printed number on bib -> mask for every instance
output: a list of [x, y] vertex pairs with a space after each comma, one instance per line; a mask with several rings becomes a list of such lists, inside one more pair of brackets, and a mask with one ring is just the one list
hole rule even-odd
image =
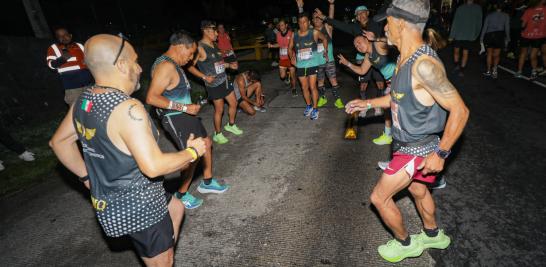
[[312, 54], [313, 54], [312, 48], [305, 48], [298, 50], [297, 56], [298, 60], [308, 60], [312, 58]]
[[221, 74], [225, 72], [225, 68], [224, 61], [220, 61], [215, 63], [214, 63], [216, 74]]
[[280, 56], [287, 56], [288, 54], [288, 49], [286, 48], [280, 48], [279, 52]]
[[323, 45], [322, 43], [318, 43], [317, 46], [317, 53], [321, 53], [325, 51], [323, 50], [325, 50]]

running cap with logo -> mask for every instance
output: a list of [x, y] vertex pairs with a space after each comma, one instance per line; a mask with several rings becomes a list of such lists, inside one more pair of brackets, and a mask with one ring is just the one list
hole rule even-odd
[[356, 16], [358, 12], [363, 11], [368, 11], [368, 8], [364, 5], [360, 5], [362, 6], [359, 6], [356, 8], [354, 13], [355, 15]]
[[201, 27], [202, 31], [203, 29], [212, 28], [216, 28], [216, 23], [213, 21], [208, 20], [205, 20], [201, 21]]
[[393, 0], [392, 4], [388, 7], [384, 13], [376, 15], [374, 18], [374, 21], [379, 22], [385, 20], [389, 16], [401, 19], [415, 24], [420, 23], [425, 23], [428, 21], [430, 9], [430, 0]]

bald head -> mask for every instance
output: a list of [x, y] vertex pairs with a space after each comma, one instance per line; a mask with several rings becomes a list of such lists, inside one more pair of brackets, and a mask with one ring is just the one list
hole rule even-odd
[[[104, 34], [100, 34], [92, 37], [85, 42], [85, 62], [93, 74], [98, 74], [110, 72], [116, 67], [113, 64], [121, 46], [122, 38], [114, 35]], [[118, 59], [119, 60], [127, 60], [136, 55], [134, 50], [131, 44], [126, 41]]]

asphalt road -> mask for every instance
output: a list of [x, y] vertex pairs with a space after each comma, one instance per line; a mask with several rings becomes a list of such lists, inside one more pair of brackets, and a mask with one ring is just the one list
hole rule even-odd
[[[242, 137], [233, 137], [229, 144], [214, 147], [215, 174], [234, 186], [224, 195], [196, 195], [206, 200], [200, 209], [187, 211], [176, 253], [176, 266], [390, 266], [377, 255], [377, 247], [391, 238], [371, 206], [368, 197], [381, 172], [376, 169], [377, 160], [388, 159], [389, 147], [373, 145], [370, 140], [382, 131], [381, 119], [369, 119], [360, 121], [359, 140], [347, 141], [342, 139], [346, 115], [333, 107], [333, 100], [322, 110], [318, 121], [311, 121], [303, 117], [303, 99], [291, 97], [273, 72], [262, 75], [268, 99], [268, 111], [251, 118], [239, 113], [238, 125], [246, 131]], [[471, 118], [463, 135], [455, 148], [444, 175], [447, 180], [447, 188], [432, 192], [437, 202], [439, 224], [452, 238], [452, 245], [445, 251], [427, 251], [419, 258], [403, 260], [398, 266], [540, 266], [546, 261], [544, 249], [546, 213], [542, 204], [546, 202], [545, 162], [546, 142], [543, 138], [545, 130], [546, 89], [527, 81], [515, 79], [501, 70], [498, 81], [486, 80], [481, 77], [482, 64], [479, 58], [472, 57], [464, 78], [451, 77], [471, 111]], [[49, 181], [19, 193], [0, 200], [0, 266], [128, 266], [140, 263], [127, 240], [109, 239], [102, 234], [88, 201], [88, 194], [71, 176], [51, 176]], [[411, 233], [419, 232], [421, 222], [410, 199], [403, 191], [397, 199]], [[356, 96], [356, 87], [352, 77], [341, 73], [342, 95], [345, 100]], [[209, 106], [201, 115], [208, 130], [212, 132], [212, 112]], [[160, 143], [166, 151], [173, 147], [165, 138]], [[193, 189], [199, 180], [194, 179]]]

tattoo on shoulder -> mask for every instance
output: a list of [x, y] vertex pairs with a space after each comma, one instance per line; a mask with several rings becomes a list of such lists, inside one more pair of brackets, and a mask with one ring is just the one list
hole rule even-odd
[[429, 59], [423, 59], [418, 62], [416, 66], [416, 70], [417, 74], [425, 84], [428, 89], [441, 94], [445, 97], [450, 97], [456, 94], [456, 90], [455, 88], [448, 79], [443, 68], [443, 67], [438, 66], [438, 64]]
[[137, 121], [141, 121], [144, 119], [135, 116], [133, 113], [134, 113], [133, 109], [138, 105], [136, 104], [132, 104], [129, 108], [128, 113], [129, 117], [133, 120]]

